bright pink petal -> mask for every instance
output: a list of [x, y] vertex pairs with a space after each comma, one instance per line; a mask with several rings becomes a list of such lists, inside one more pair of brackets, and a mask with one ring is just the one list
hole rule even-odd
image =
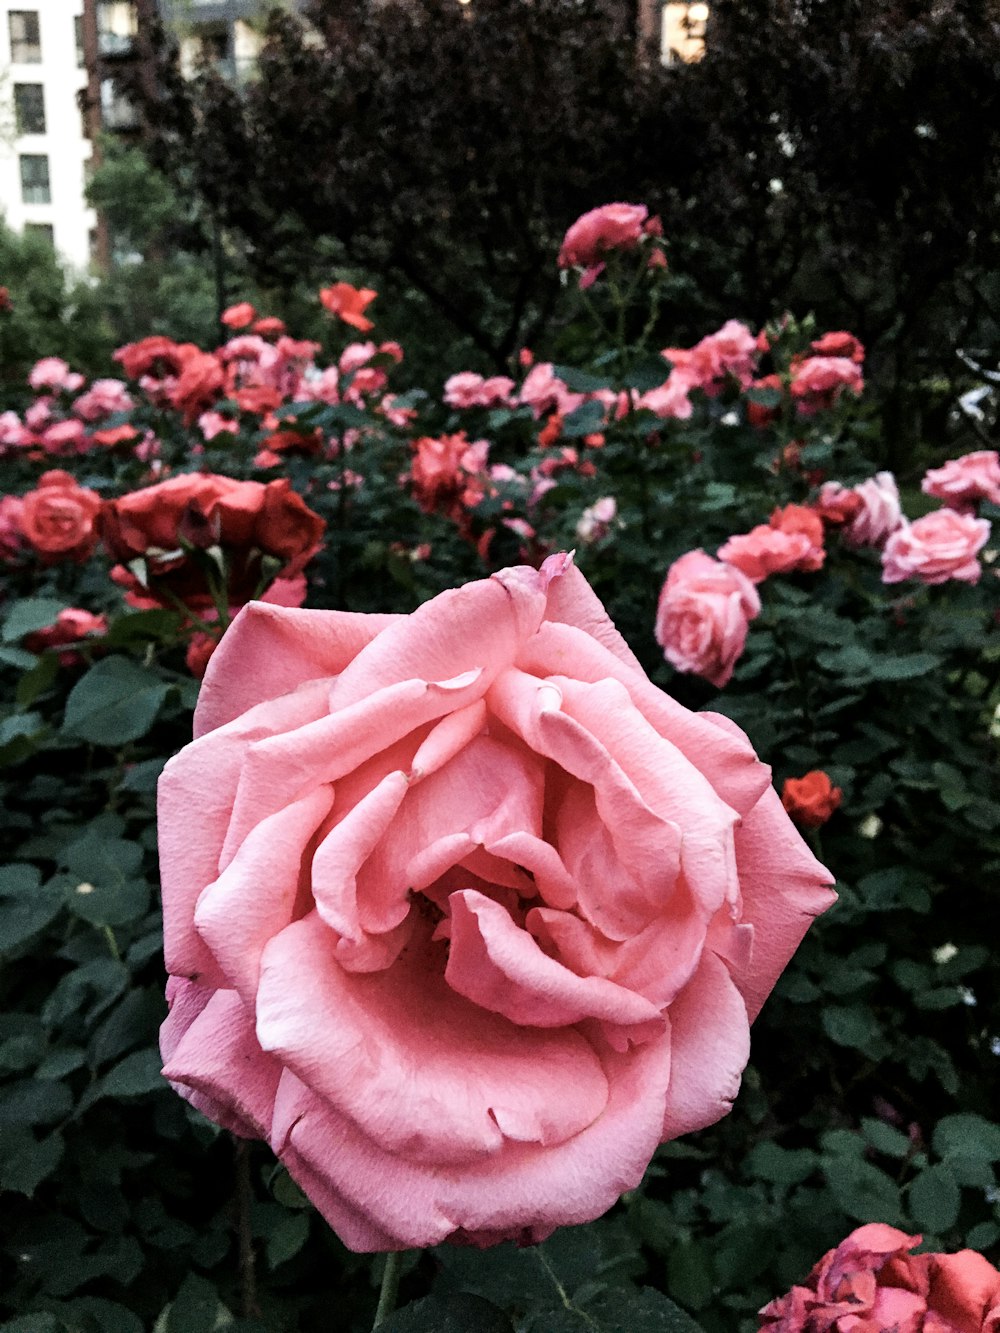
[[696, 974], [669, 1008], [672, 1068], [663, 1128], [664, 1140], [707, 1127], [727, 1115], [738, 1092], [750, 1051], [749, 1028], [745, 1004], [724, 963], [709, 952], [704, 953]]
[[[198, 1109], [223, 1126], [244, 1137], [269, 1138], [280, 1071], [280, 1064], [262, 1051], [255, 1036], [253, 1022], [235, 991], [214, 991], [209, 1001], [176, 1041], [176, 1033], [168, 1031], [163, 1046], [166, 1061], [163, 1073]], [[172, 1022], [169, 1016], [165, 1028]]]
[[251, 745], [285, 727], [297, 727], [314, 720], [325, 711], [326, 683], [321, 683], [263, 704], [187, 746], [167, 763], [158, 786], [159, 857], [164, 909], [164, 953], [168, 972], [224, 988], [228, 984], [206, 945], [194, 929], [194, 907], [203, 889], [217, 878], [244, 759]]
[[445, 978], [454, 990], [480, 1006], [522, 1025], [545, 1027], [570, 1025], [589, 1017], [628, 1028], [635, 1040], [657, 1035], [664, 1029], [658, 1008], [640, 996], [600, 977], [580, 977], [544, 954], [530, 934], [518, 927], [503, 907], [473, 890], [451, 894], [451, 944]]
[[419, 1162], [454, 1163], [497, 1153], [508, 1139], [552, 1146], [578, 1134], [602, 1114], [608, 1095], [607, 1079], [591, 1044], [575, 1029], [553, 1031], [519, 1028], [501, 1017], [474, 1008], [443, 981], [445, 944], [421, 943], [384, 973], [347, 973], [336, 964], [330, 930], [314, 914], [286, 928], [264, 951], [257, 1005], [257, 1032], [260, 1043], [327, 1103], [355, 1121], [388, 1150]]
[[[601, 602], [580, 570], [573, 564], [567, 564], [560, 577], [553, 578], [547, 589], [545, 621], [563, 623], [580, 630], [645, 679], [645, 674], [640, 664], [611, 620]], [[562, 671], [567, 671], [564, 663]]]
[[195, 714], [194, 733], [197, 737], [236, 718], [260, 702], [272, 700], [310, 680], [338, 675], [354, 657], [386, 628], [404, 617], [332, 611], [291, 609], [253, 601], [241, 609], [213, 655], [200, 692]]
[[221, 875], [202, 892], [195, 910], [195, 927], [222, 968], [228, 982], [252, 1009], [257, 988], [261, 953], [269, 940], [295, 918], [297, 902], [302, 904], [299, 913], [310, 909], [308, 852], [313, 838], [330, 809], [334, 797], [331, 788], [323, 785], [256, 825]]

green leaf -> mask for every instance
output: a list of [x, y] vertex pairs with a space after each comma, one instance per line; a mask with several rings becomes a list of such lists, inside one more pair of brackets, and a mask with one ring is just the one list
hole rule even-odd
[[144, 736], [150, 729], [171, 687], [153, 673], [138, 666], [128, 658], [113, 655], [96, 663], [73, 688], [67, 702], [62, 730], [68, 734], [96, 744], [117, 746]]
[[[598, 376], [578, 368], [559, 365], [554, 365], [552, 369], [555, 376], [561, 380], [571, 392], [578, 393], [593, 392], [610, 387], [607, 378]], [[657, 383], [662, 383], [667, 377], [667, 369], [665, 363], [661, 363], [661, 375]]]
[[752, 1175], [783, 1186], [790, 1186], [803, 1182], [815, 1169], [818, 1163], [817, 1154], [809, 1149], [787, 1150], [774, 1143], [765, 1142], [757, 1145], [750, 1154], [746, 1164], [748, 1170]]
[[901, 1213], [900, 1189], [888, 1175], [864, 1160], [838, 1156], [824, 1164], [824, 1174], [838, 1204], [849, 1217], [860, 1222], [879, 1221], [894, 1225], [899, 1225]]
[[61, 1333], [60, 1326], [55, 1317], [47, 1313], [36, 1313], [21, 1316], [0, 1325], [0, 1333]]
[[103, 836], [100, 830], [92, 830], [63, 850], [60, 860], [66, 871], [64, 897], [67, 907], [77, 916], [93, 924], [113, 926], [123, 925], [141, 918], [149, 907], [150, 885], [139, 873], [144, 853], [140, 844], [119, 838]]
[[564, 418], [561, 431], [561, 437], [576, 438], [599, 432], [603, 427], [606, 410], [604, 404], [597, 400], [590, 400], [582, 404]]
[[97, 1094], [85, 1096], [80, 1103], [89, 1105], [100, 1098], [106, 1097], [123, 1098], [143, 1095], [164, 1089], [168, 1086], [161, 1075], [162, 1060], [156, 1049], [143, 1049], [127, 1056], [109, 1071], [90, 1091]]
[[54, 624], [59, 614], [65, 607], [65, 603], [51, 598], [28, 598], [14, 602], [5, 616], [0, 636], [4, 643], [15, 643], [26, 635]]
[[1000, 1161], [1000, 1125], [995, 1124], [976, 1114], [962, 1113], [944, 1117], [934, 1128], [932, 1140], [935, 1151], [944, 1159], [951, 1157], [968, 1157], [990, 1162]]
[[38, 1186], [56, 1169], [63, 1155], [64, 1141], [58, 1131], [40, 1139], [35, 1139], [28, 1130], [18, 1129], [0, 1134], [0, 1190], [6, 1190], [32, 1197]]
[[878, 1152], [894, 1158], [905, 1158], [911, 1151], [913, 1146], [909, 1138], [897, 1129], [883, 1121], [872, 1118], [864, 1118], [861, 1122], [863, 1134], [867, 1142]]
[[296, 1255], [306, 1243], [309, 1233], [309, 1214], [302, 1212], [283, 1215], [277, 1224], [269, 1232], [266, 1239], [266, 1254], [269, 1267], [273, 1269]]
[[386, 1333], [512, 1333], [514, 1326], [505, 1312], [483, 1298], [469, 1293], [460, 1293], [453, 1295], [427, 1297], [397, 1311], [378, 1327]]
[[62, 895], [57, 886], [39, 884], [39, 872], [35, 866], [25, 863], [10, 865], [0, 868], [0, 954], [18, 950], [53, 921], [63, 907]]
[[859, 1050], [870, 1050], [873, 1040], [882, 1041], [882, 1034], [870, 1009], [862, 1005], [848, 1006], [831, 1006], [823, 1009], [821, 1019], [823, 1028], [827, 1036], [838, 1045]]
[[908, 1210], [918, 1228], [936, 1234], [949, 1231], [956, 1224], [961, 1202], [961, 1191], [948, 1167], [943, 1164], [936, 1164], [922, 1170], [910, 1184], [907, 1195]]
[[196, 1274], [190, 1273], [185, 1279], [175, 1299], [171, 1304], [165, 1325], [165, 1333], [212, 1333], [216, 1329], [220, 1314], [224, 1316], [229, 1314], [211, 1283]]

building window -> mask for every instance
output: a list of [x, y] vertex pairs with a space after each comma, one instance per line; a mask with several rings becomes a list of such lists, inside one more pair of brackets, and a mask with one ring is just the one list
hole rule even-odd
[[664, 66], [685, 63], [694, 63], [702, 59], [705, 53], [705, 34], [707, 21], [709, 17], [709, 5], [704, 3], [665, 3], [661, 11], [661, 59]]
[[83, 15], [74, 17], [74, 30], [75, 40], [76, 62], [78, 68], [84, 68], [86, 63], [84, 31], [84, 24]]
[[9, 11], [8, 18], [11, 55], [11, 61], [15, 64], [32, 64], [41, 63], [41, 50], [39, 16], [38, 11]]
[[19, 157], [22, 192], [22, 199], [25, 204], [51, 204], [51, 194], [49, 172], [49, 161], [47, 155], [23, 154]]
[[117, 90], [113, 79], [104, 79], [101, 83], [100, 91], [101, 97], [101, 124], [104, 129], [115, 131], [135, 130], [140, 124], [139, 114], [134, 104]]
[[98, 50], [101, 55], [122, 55], [131, 53], [138, 31], [138, 19], [136, 7], [132, 0], [101, 0], [97, 8]]
[[54, 248], [54, 230], [52, 224], [38, 223], [26, 223], [24, 227], [25, 234], [37, 237], [49, 245]]
[[46, 134], [46, 123], [43, 84], [31, 84], [14, 84], [14, 91], [16, 128], [18, 135]]

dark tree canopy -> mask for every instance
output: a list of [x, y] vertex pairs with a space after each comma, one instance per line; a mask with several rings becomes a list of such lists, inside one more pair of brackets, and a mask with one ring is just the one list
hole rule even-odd
[[732, 315], [760, 321], [786, 307], [813, 308], [826, 327], [850, 326], [867, 342], [903, 432], [914, 401], [899, 386], [954, 370], [954, 346], [995, 338], [998, 243], [995, 226], [1000, 140], [1000, 5], [973, 0], [718, 0], [712, 6], [704, 61], [666, 70], [635, 39], [634, 6], [603, 0], [312, 0], [302, 18], [275, 11], [257, 80], [238, 90], [211, 74], [185, 85], [169, 67], [169, 47], [161, 47], [162, 93], [149, 119], [158, 162], [186, 175], [226, 227], [245, 240], [251, 262], [264, 282], [288, 283], [317, 268], [317, 244], [335, 242], [345, 264], [420, 292], [426, 305], [477, 349], [483, 364], [502, 364], [518, 346], [550, 334], [555, 248], [564, 228], [583, 210], [614, 199], [646, 202], [662, 215], [677, 269], [693, 282], [682, 305], [664, 312], [671, 339]]

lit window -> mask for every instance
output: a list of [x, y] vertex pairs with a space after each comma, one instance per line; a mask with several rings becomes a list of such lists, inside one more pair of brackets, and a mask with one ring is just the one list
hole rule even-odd
[[21, 154], [19, 160], [23, 202], [27, 204], [51, 204], [51, 194], [49, 172], [49, 161], [47, 155]]
[[132, 0], [100, 0], [97, 9], [98, 47], [99, 53], [103, 55], [116, 55], [131, 53], [138, 30], [138, 19], [136, 7]]
[[16, 128], [18, 135], [39, 134], [46, 134], [46, 123], [43, 84], [14, 84], [14, 93]]
[[661, 60], [664, 65], [698, 62], [705, 55], [705, 33], [710, 7], [704, 3], [668, 3], [663, 5], [661, 12]]
[[9, 32], [12, 64], [42, 63], [39, 17], [38, 11], [10, 11], [8, 15]]
[[135, 105], [118, 91], [113, 79], [104, 79], [101, 83], [100, 91], [101, 111], [101, 123], [103, 128], [116, 131], [135, 129], [140, 125], [139, 116]]

